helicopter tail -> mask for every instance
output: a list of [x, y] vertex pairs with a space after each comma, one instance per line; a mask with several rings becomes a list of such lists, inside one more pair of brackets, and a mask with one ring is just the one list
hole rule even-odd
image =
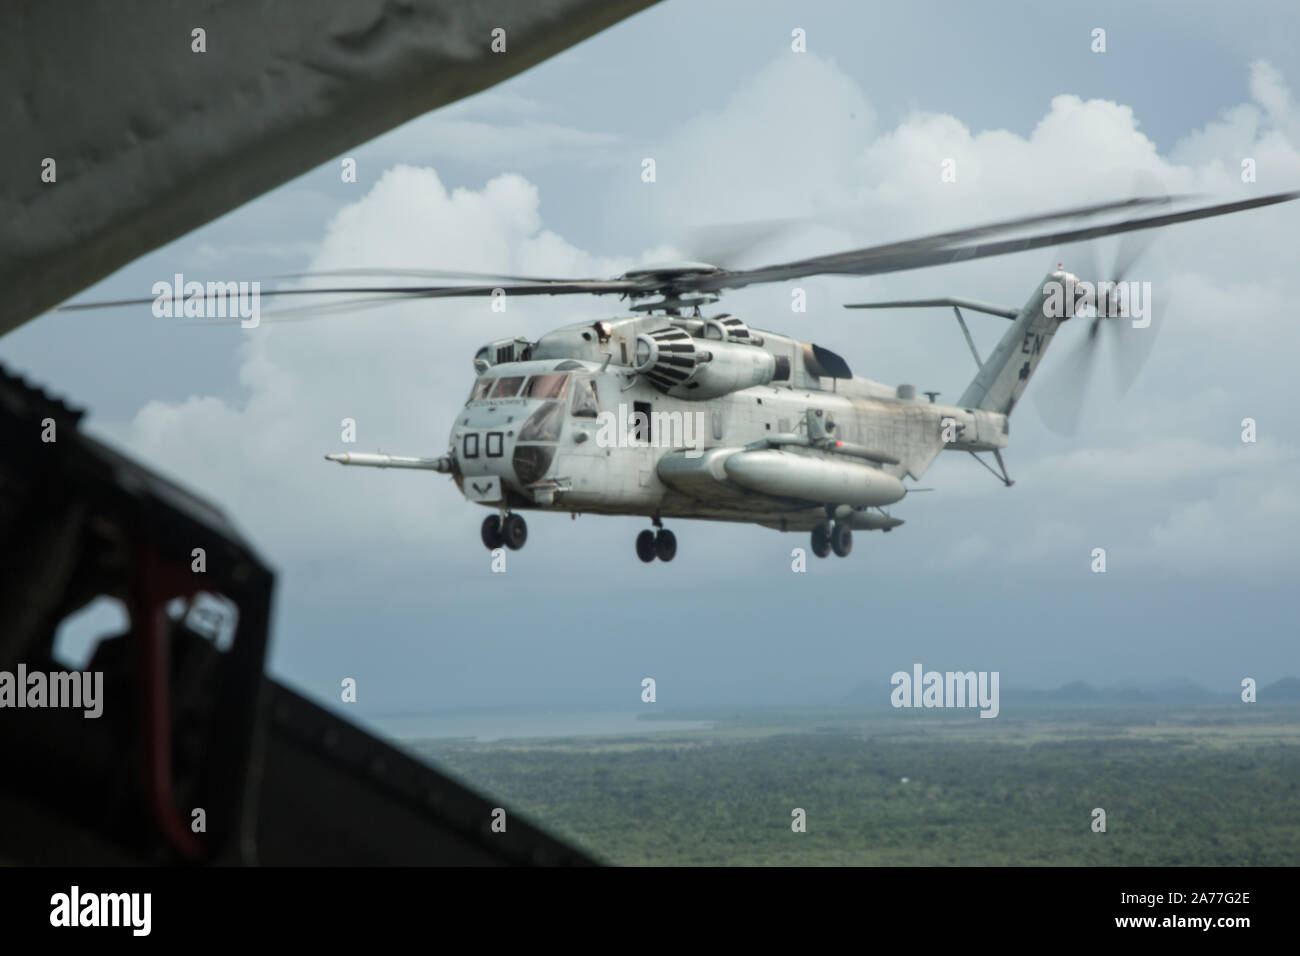
[[991, 355], [964, 391], [957, 404], [963, 408], [981, 409], [1009, 415], [1021, 396], [1062, 320], [1069, 316], [1065, 292], [1078, 280], [1064, 271], [1054, 271], [1047, 276], [1017, 315]]

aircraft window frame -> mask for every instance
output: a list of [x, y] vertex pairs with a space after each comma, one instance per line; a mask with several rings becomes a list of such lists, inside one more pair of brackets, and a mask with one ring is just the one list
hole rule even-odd
[[[484, 444], [484, 452], [486, 457], [495, 458], [503, 457], [503, 433], [499, 431], [493, 431], [486, 434]], [[494, 438], [496, 448], [495, 453], [493, 450]]]
[[[593, 376], [575, 376], [573, 386], [570, 390], [572, 397], [570, 404], [570, 414], [574, 417], [595, 419], [599, 418], [599, 398], [597, 384]], [[580, 399], [584, 403], [579, 406]], [[590, 398], [590, 404], [585, 400]]]
[[[497, 379], [497, 383], [491, 391], [489, 397], [493, 399], [502, 398], [512, 398], [517, 396], [527, 376], [519, 375], [517, 376], [503, 376]], [[512, 391], [508, 394], [502, 394], [502, 389], [506, 387], [509, 382], [515, 382]]]
[[[478, 458], [480, 449], [479, 436], [478, 432], [469, 432], [464, 435], [462, 445], [463, 453], [465, 458]], [[471, 452], [471, 438], [472, 440], [472, 450]]]
[[[568, 373], [540, 373], [529, 377], [520, 394], [520, 397], [561, 401], [567, 396], [570, 377]], [[544, 386], [555, 386], [554, 379], [561, 379], [558, 383], [558, 389], [550, 388], [542, 394], [537, 394], [534, 390], [538, 383], [544, 383]]]
[[472, 389], [471, 394], [468, 400], [470, 402], [483, 400], [487, 398], [491, 390], [497, 379], [495, 376], [484, 376], [476, 380]]
[[559, 400], [553, 400], [545, 403], [534, 412], [520, 429], [518, 437], [518, 442], [554, 442], [559, 440], [564, 420], [564, 403]]

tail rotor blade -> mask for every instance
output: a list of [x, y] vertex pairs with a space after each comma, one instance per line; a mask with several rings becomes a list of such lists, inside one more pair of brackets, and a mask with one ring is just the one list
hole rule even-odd
[[[1121, 397], [1130, 390], [1151, 354], [1163, 320], [1168, 301], [1164, 296], [1157, 296], [1154, 301], [1145, 303], [1147, 315], [1143, 318], [1123, 316], [1109, 321], [1116, 323], [1115, 333], [1112, 337], [1115, 352], [1114, 366], [1117, 389]], [[1141, 324], [1149, 319], [1148, 324]]]
[[1035, 394], [1035, 404], [1045, 425], [1057, 433], [1068, 437], [1076, 433], [1095, 361], [1097, 338], [1085, 331], [1064, 355], [1060, 364]]
[[[1155, 231], [1122, 232], [1116, 251], [1108, 279], [1117, 284], [1129, 278], [1133, 268], [1148, 251], [1158, 236]], [[1143, 171], [1135, 175], [1134, 193], [1163, 198], [1162, 204], [1166, 205], [1172, 202], [1172, 198], [1164, 193], [1162, 184], [1151, 173]], [[1115, 315], [1113, 311], [1107, 314]]]
[[[1119, 281], [1129, 276], [1132, 268], [1149, 249], [1158, 234], [1154, 231], [1122, 232], [1111, 273], [1111, 278], [1115, 281]], [[1175, 200], [1165, 190], [1163, 185], [1157, 177], [1148, 171], [1140, 171], [1134, 175], [1134, 195], [1145, 195], [1151, 197], [1160, 205], [1170, 205]]]
[[1145, 232], [1132, 232], [1123, 234], [1120, 240], [1114, 263], [1111, 270], [1111, 279], [1117, 282], [1122, 280], [1130, 274], [1132, 268], [1149, 249], [1156, 238], [1156, 233], [1149, 231]]

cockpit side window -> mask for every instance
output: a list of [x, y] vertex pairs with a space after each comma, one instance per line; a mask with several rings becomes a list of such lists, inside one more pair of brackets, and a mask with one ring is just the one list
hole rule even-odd
[[523, 376], [508, 376], [497, 379], [497, 383], [489, 395], [493, 398], [509, 398], [515, 396], [524, 380]]
[[487, 397], [490, 389], [495, 380], [493, 377], [481, 377], [475, 381], [470, 397], [468, 401], [472, 402], [481, 400]]
[[599, 409], [595, 381], [589, 377], [575, 377], [571, 410], [572, 415], [576, 417], [597, 418]]
[[524, 389], [522, 397], [542, 399], [562, 399], [566, 393], [569, 376], [565, 374], [544, 374], [531, 376]]

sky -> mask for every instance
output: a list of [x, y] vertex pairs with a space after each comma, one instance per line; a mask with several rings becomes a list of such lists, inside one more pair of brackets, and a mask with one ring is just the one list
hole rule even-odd
[[[632, 545], [644, 519], [529, 515], [529, 543], [497, 574], [477, 536], [484, 510], [464, 502], [447, 476], [341, 468], [321, 458], [338, 449], [437, 456], [472, 382], [471, 356], [483, 342], [619, 312], [615, 299], [512, 300], [502, 315], [478, 301], [426, 303], [256, 328], [195, 328], [141, 308], [47, 315], [0, 339], [0, 361], [90, 411], [84, 427], [223, 506], [277, 572], [271, 673], [336, 708], [344, 677], [357, 680], [356, 712], [371, 716], [479, 708], [641, 708], [641, 679], [655, 678], [658, 707], [835, 704], [856, 687], [878, 685], [885, 701], [895, 670], [999, 670], [1003, 687], [1049, 687], [1080, 679], [1111, 687], [1191, 680], [1223, 693], [1297, 673], [1294, 583], [1300, 570], [1300, 453], [1288, 403], [1300, 338], [1292, 311], [1300, 203], [1165, 229], [1131, 272], [1167, 306], [1149, 361], [1128, 394], [1117, 396], [1106, 346], [1073, 437], [1047, 428], [1035, 404], [1065, 377], [1081, 323], [1064, 327], [1011, 420], [1007, 489], [967, 456], [945, 453], [920, 484], [935, 489], [892, 508], [907, 523], [888, 535], [858, 533], [852, 556], [790, 567], [806, 536], [742, 526], [676, 521], [677, 559], [643, 566]], [[160, 279], [247, 280], [349, 266], [606, 277], [643, 263], [700, 255], [710, 225], [787, 221], [787, 228], [727, 266], [754, 265], [1134, 194], [1139, 183], [1224, 200], [1300, 188], [1300, 60], [1286, 3], [1013, 4], [736, 3], [667, 1], [492, 89], [422, 117], [343, 155], [124, 268], [77, 299], [144, 297]], [[754, 326], [813, 340], [842, 354], [859, 375], [957, 397], [975, 368], [949, 311], [845, 312], [843, 302], [951, 294], [1019, 307], [1057, 262], [1111, 261], [1117, 240], [867, 279], [819, 278], [730, 292], [722, 305]], [[1003, 319], [968, 316], [983, 355], [993, 348]], [[356, 419], [358, 444], [340, 443], [342, 419]], [[793, 286], [807, 290], [807, 313], [791, 312]], [[356, 160], [357, 182], [341, 180], [342, 159]], [[1106, 549], [1107, 572], [1092, 572], [1094, 548]], [[1256, 442], [1242, 442], [1244, 418], [1255, 420]], [[643, 159], [655, 159], [655, 182], [642, 182]], [[1095, 28], [1105, 29], [1106, 52], [1093, 52]], [[1242, 182], [1242, 160], [1253, 160], [1255, 182]]]

